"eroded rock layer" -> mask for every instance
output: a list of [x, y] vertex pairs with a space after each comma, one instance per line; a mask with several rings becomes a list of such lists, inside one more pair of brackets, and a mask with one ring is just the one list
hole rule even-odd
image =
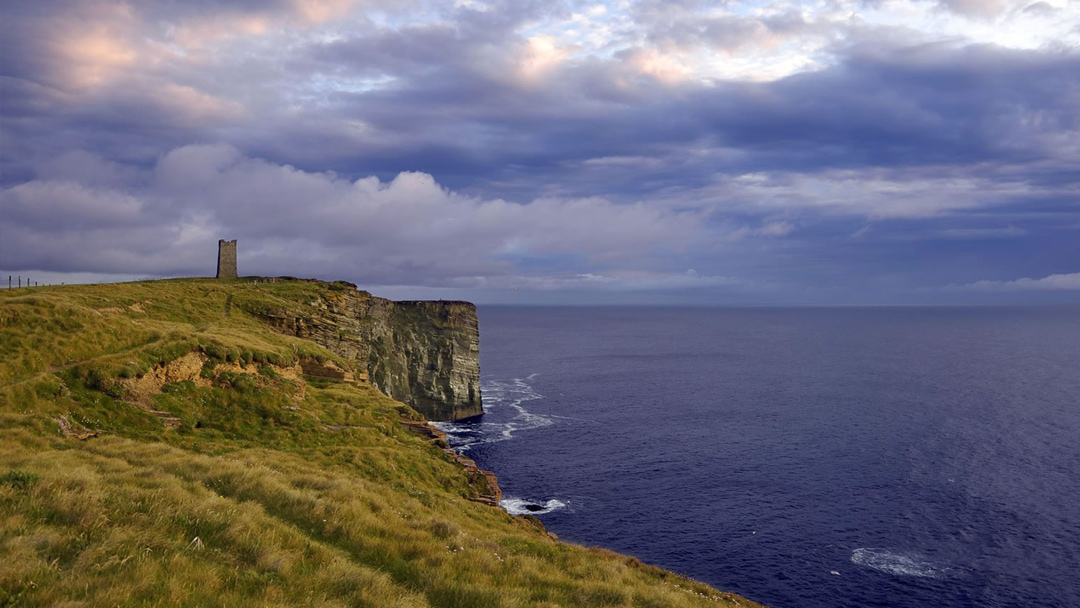
[[430, 420], [458, 420], [483, 413], [480, 389], [478, 320], [475, 305], [461, 301], [393, 301], [373, 296], [348, 283], [338, 282], [330, 285], [323, 298], [308, 304], [304, 311], [249, 310], [265, 320], [278, 330], [311, 340], [340, 355], [356, 362], [366, 369], [370, 383], [388, 396], [408, 404]]

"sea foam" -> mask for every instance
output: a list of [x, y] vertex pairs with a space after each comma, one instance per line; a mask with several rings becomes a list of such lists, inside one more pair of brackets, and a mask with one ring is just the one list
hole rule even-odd
[[541, 515], [567, 507], [566, 503], [557, 499], [552, 499], [545, 501], [540, 501], [509, 497], [501, 500], [500, 504], [510, 515]]
[[935, 562], [915, 552], [896, 551], [882, 548], [859, 548], [854, 550], [850, 559], [853, 563], [891, 575], [941, 579], [951, 572], [954, 568]]
[[[549, 426], [555, 423], [551, 417], [529, 412], [523, 404], [542, 398], [524, 379], [517, 378], [507, 381], [495, 381], [485, 382], [481, 388], [484, 396], [485, 416], [478, 421], [446, 422], [431, 423], [445, 433], [451, 446], [459, 452], [464, 452], [478, 445], [512, 439], [516, 432]], [[532, 373], [528, 380], [537, 375]], [[507, 408], [510, 412], [500, 411]]]

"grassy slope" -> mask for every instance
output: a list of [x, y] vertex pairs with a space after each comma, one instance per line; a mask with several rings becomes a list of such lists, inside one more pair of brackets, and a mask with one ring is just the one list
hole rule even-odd
[[[468, 500], [478, 494], [477, 480], [434, 444], [407, 431], [399, 421], [416, 413], [366, 385], [288, 377], [298, 357], [336, 358], [312, 343], [276, 334], [243, 312], [258, 307], [302, 307], [316, 299], [334, 297], [334, 285], [298, 282], [263, 284], [192, 279], [112, 285], [55, 287], [0, 293], [0, 606], [175, 606], [583, 606], [753, 606], [747, 601], [611, 552], [558, 542], [529, 520]], [[193, 351], [203, 364], [197, 378], [170, 381], [149, 394], [131, 388], [140, 377], [149, 377]]]

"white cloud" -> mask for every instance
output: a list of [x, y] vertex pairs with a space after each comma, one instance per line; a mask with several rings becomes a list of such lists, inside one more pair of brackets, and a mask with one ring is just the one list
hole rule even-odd
[[998, 281], [982, 280], [962, 286], [965, 288], [989, 291], [1022, 291], [1045, 290], [1057, 291], [1066, 290], [1080, 290], [1080, 273], [1069, 273], [1067, 274], [1054, 274], [1040, 278], [1024, 278], [1008, 281]]
[[[599, 269], [612, 262], [634, 266], [659, 250], [678, 251], [701, 233], [701, 216], [643, 204], [617, 204], [600, 197], [570, 198], [541, 197], [525, 203], [461, 195], [440, 185], [431, 174], [404, 171], [386, 183], [374, 176], [351, 180], [330, 172], [316, 173], [245, 156], [227, 145], [191, 145], [168, 152], [140, 181], [142, 187], [92, 187], [72, 181], [32, 181], [0, 191], [6, 213], [0, 221], [12, 243], [6, 265], [16, 268], [31, 267], [36, 259], [64, 260], [60, 266], [71, 272], [125, 272], [137, 274], [201, 273], [197, 264], [211, 256], [216, 238], [240, 238], [242, 272], [265, 274], [324, 275], [381, 282], [418, 284], [452, 281], [457, 277], [515, 275], [526, 262], [535, 273], [551, 272], [552, 260], [572, 257], [581, 267]], [[143, 227], [147, 234], [117, 239], [117, 233], [125, 227]]]
[[997, 180], [981, 177], [942, 175], [921, 175], [916, 178], [903, 170], [892, 171], [883, 169], [851, 170], [825, 170], [816, 174], [755, 173], [738, 176], [724, 181], [716, 186], [717, 196], [729, 200], [745, 201], [750, 205], [768, 209], [803, 210], [816, 209], [830, 213], [853, 215], [876, 219], [901, 218], [925, 218], [962, 210], [993, 206], [1006, 203], [1034, 192], [1033, 186], [1020, 181], [1008, 182], [995, 175]]
[[574, 49], [576, 58], [610, 58], [618, 55], [629, 70], [652, 76], [670, 86], [687, 80], [708, 81], [723, 79], [765, 81], [826, 67], [836, 62], [835, 52], [854, 39], [881, 39], [901, 35], [913, 43], [950, 41], [966, 44], [992, 44], [1014, 49], [1036, 49], [1054, 45], [1069, 46], [1080, 44], [1080, 5], [1068, 0], [1039, 1], [1037, 10], [1027, 10], [1033, 3], [1026, 0], [891, 0], [883, 3], [852, 0], [794, 4], [787, 0], [764, 2], [736, 0], [722, 3], [677, 3], [648, 1], [610, 5], [603, 11], [564, 13], [552, 11], [547, 19], [527, 25], [522, 36], [545, 36], [560, 48]]

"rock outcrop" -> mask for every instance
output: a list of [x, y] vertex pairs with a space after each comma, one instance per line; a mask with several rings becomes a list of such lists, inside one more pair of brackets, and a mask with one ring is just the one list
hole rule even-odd
[[356, 362], [366, 371], [373, 386], [393, 398], [408, 404], [430, 420], [458, 420], [483, 413], [479, 381], [479, 345], [478, 322], [475, 304], [459, 301], [393, 301], [372, 296], [348, 282], [331, 283], [321, 300], [307, 303], [306, 311], [249, 310], [252, 314], [261, 317], [277, 330], [311, 340], [339, 355]]
[[498, 507], [503, 495], [497, 477], [493, 472], [485, 470], [479, 468], [474, 460], [458, 452], [451, 447], [444, 433], [427, 422], [408, 419], [403, 419], [402, 424], [411, 431], [429, 440], [464, 467], [467, 475], [471, 478], [473, 487], [479, 490], [477, 496], [468, 499], [492, 506]]

